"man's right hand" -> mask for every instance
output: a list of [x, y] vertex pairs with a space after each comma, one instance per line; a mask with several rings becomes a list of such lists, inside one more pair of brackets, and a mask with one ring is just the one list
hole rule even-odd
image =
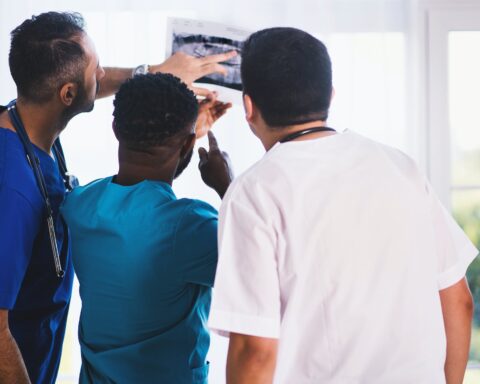
[[227, 153], [220, 150], [216, 139], [213, 133], [209, 130], [208, 134], [209, 146], [209, 151], [202, 147], [198, 150], [200, 159], [199, 166], [201, 176], [206, 185], [214, 189], [222, 199], [234, 177], [230, 159]]
[[226, 74], [227, 70], [221, 63], [229, 60], [237, 55], [237, 51], [229, 51], [231, 52], [202, 57], [198, 57], [190, 56], [182, 52], [177, 52], [160, 65], [151, 65], [149, 70], [151, 73], [160, 72], [173, 74], [178, 77], [183, 81], [199, 96], [207, 96], [212, 92], [204, 88], [193, 87], [192, 83], [200, 78], [213, 73], [217, 73]]

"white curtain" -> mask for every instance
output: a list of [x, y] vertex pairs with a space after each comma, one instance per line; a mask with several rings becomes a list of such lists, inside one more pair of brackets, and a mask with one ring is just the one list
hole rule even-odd
[[[143, 63], [158, 63], [164, 59], [166, 35], [165, 24], [167, 16], [189, 17], [236, 25], [253, 31], [270, 26], [294, 26], [308, 31], [324, 41], [332, 56], [336, 94], [332, 105], [330, 125], [339, 130], [350, 129], [403, 150], [421, 161], [425, 151], [421, 141], [423, 127], [418, 124], [420, 111], [416, 105], [417, 95], [415, 49], [418, 44], [415, 33], [416, 1], [400, 0], [263, 0], [228, 2], [216, 0], [167, 1], [141, 0], [105, 1], [91, 0], [75, 1], [71, 0], [17, 1], [0, 0], [0, 105], [15, 97], [15, 89], [8, 70], [9, 32], [26, 18], [38, 13], [50, 10], [80, 11], [86, 19], [88, 32], [95, 41], [103, 66], [133, 66]], [[76, 117], [69, 125], [62, 137], [70, 169], [85, 183], [97, 178], [114, 174], [117, 169], [116, 152], [117, 146], [111, 131], [112, 98], [97, 102], [94, 112]], [[244, 121], [242, 106], [235, 106], [214, 128], [220, 144], [230, 154], [237, 174], [243, 171], [263, 155], [263, 150]], [[79, 354], [76, 342], [76, 326], [79, 309], [79, 299], [75, 290], [59, 382], [76, 382], [79, 364]], [[201, 181], [195, 163], [185, 173], [174, 185], [177, 195], [199, 198], [218, 206], [220, 201]], [[210, 356], [211, 366], [210, 383], [219, 384], [224, 382], [224, 371], [226, 344], [221, 338], [213, 336]]]

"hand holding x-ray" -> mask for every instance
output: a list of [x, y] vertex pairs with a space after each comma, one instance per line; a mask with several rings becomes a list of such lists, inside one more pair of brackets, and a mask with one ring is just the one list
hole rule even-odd
[[151, 72], [157, 72], [170, 73], [180, 78], [199, 96], [207, 96], [212, 92], [205, 88], [191, 86], [193, 82], [208, 75], [226, 76], [228, 72], [228, 67], [220, 64], [234, 58], [237, 54], [236, 50], [217, 54], [212, 54], [207, 56], [189, 55], [180, 51], [175, 53], [161, 64], [155, 66], [151, 66]]
[[218, 92], [218, 97], [221, 101], [242, 104], [241, 90], [243, 89], [240, 70], [243, 41], [250, 35], [249, 31], [230, 26], [217, 23], [186, 19], [172, 18], [168, 20], [167, 41], [167, 56], [182, 53], [207, 62], [213, 58], [226, 58], [216, 64], [222, 66], [223, 70], [206, 73], [195, 81], [204, 87]]

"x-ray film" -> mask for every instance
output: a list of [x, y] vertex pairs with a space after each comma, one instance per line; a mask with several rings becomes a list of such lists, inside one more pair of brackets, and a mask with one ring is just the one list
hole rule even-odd
[[222, 24], [189, 19], [173, 18], [169, 18], [167, 23], [168, 27], [167, 34], [167, 57], [177, 52], [183, 52], [189, 55], [197, 57], [204, 57], [234, 50], [238, 52], [237, 56], [221, 64], [228, 70], [226, 75], [216, 73], [203, 77], [196, 82], [197, 85], [217, 91], [219, 95], [219, 99], [226, 102], [241, 103], [241, 92], [242, 88], [240, 72], [241, 52], [243, 42], [251, 33], [248, 31]]

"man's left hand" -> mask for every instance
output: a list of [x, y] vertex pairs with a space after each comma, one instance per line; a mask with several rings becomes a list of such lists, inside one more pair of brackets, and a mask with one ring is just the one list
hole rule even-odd
[[216, 191], [222, 199], [234, 177], [231, 163], [227, 153], [219, 149], [217, 141], [211, 130], [208, 132], [209, 146], [209, 151], [202, 147], [198, 151], [200, 157], [199, 168], [202, 178], [206, 185], [207, 185]]
[[199, 101], [199, 112], [198, 117], [196, 123], [196, 138], [198, 139], [204, 137], [212, 127], [215, 122], [222, 116], [225, 114], [228, 109], [232, 107], [232, 103], [225, 103], [217, 100], [215, 92], [208, 94], [205, 99]]

